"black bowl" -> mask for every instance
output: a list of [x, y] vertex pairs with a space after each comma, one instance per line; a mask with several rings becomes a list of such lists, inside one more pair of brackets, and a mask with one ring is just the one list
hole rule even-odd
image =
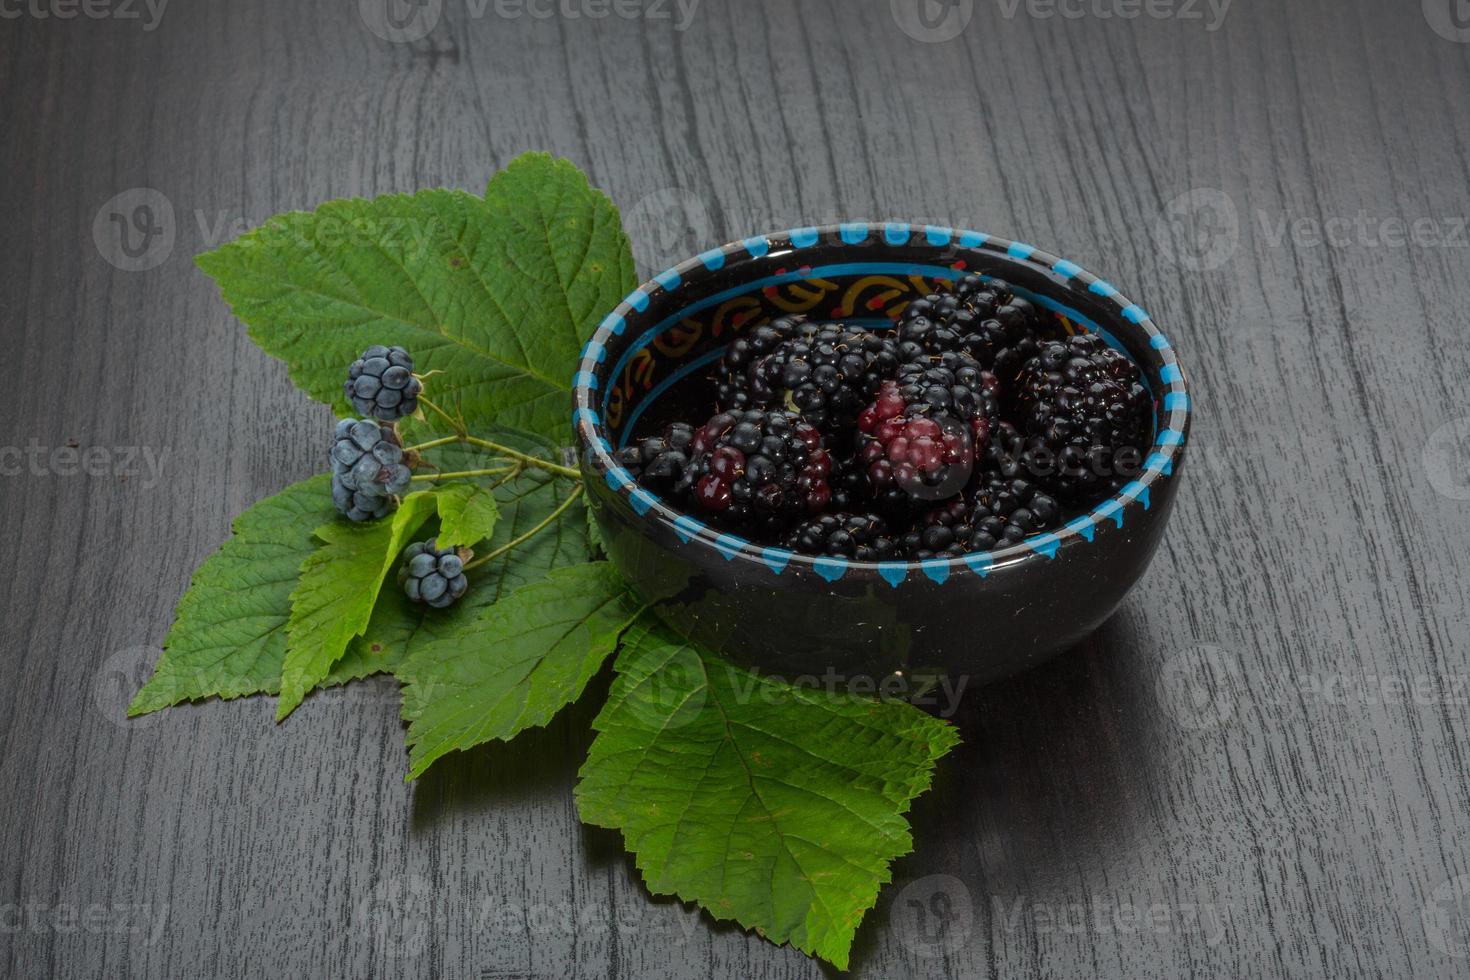
[[[591, 504], [610, 559], [674, 628], [738, 661], [781, 675], [837, 674], [851, 677], [943, 671], [981, 681], [1030, 666], [1073, 645], [1104, 622], [1144, 571], [1161, 539], [1179, 480], [1190, 407], [1186, 381], [1172, 346], [1144, 312], [1105, 281], [1034, 247], [977, 233], [931, 226], [853, 223], [760, 236], [706, 251], [645, 283], [607, 316], [586, 348], [574, 380], [575, 422]], [[633, 481], [612, 455], [615, 448], [676, 418], [699, 423], [713, 413], [708, 387], [698, 382], [728, 343], [743, 330], [783, 313], [805, 313], [816, 319], [887, 321], [909, 301], [971, 271], [1003, 279], [1058, 319], [1061, 330], [1096, 332], [1138, 364], [1155, 399], [1156, 438], [1120, 493], [1056, 530], [992, 552], [921, 562], [864, 563], [801, 555], [748, 542], [674, 509]]]

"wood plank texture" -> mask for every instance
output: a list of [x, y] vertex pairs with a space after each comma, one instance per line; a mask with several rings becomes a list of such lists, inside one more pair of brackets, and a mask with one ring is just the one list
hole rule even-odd
[[[645, 893], [616, 836], [579, 826], [570, 793], [599, 693], [514, 745], [458, 755], [409, 788], [394, 684], [380, 680], [312, 700], [280, 728], [264, 700], [185, 707], [126, 723], [121, 709], [146, 674], [188, 577], [249, 503], [317, 470], [328, 413], [293, 392], [283, 368], [253, 347], [190, 256], [281, 210], [436, 185], [475, 188], [520, 150], [543, 148], [573, 159], [624, 208], [644, 270], [736, 236], [808, 222], [892, 217], [974, 227], [1030, 241], [1108, 275], [1165, 325], [1192, 374], [1198, 408], [1189, 476], [1156, 563], [1119, 615], [1085, 646], [1036, 671], [965, 695], [957, 717], [967, 738], [914, 811], [916, 845], [858, 936], [853, 975], [1014, 977], [1463, 976], [1470, 967], [1470, 451], [1470, 231], [1470, 43], [1454, 40], [1454, 1], [1302, 0], [1211, 5], [1193, 0], [923, 4], [970, 22], [950, 40], [918, 39], [899, 28], [920, 0], [638, 0], [643, 17], [531, 16], [552, 6], [424, 0], [439, 19], [426, 38], [395, 44], [372, 33], [373, 2], [210, 1], [103, 19], [38, 17], [60, 5], [0, 7], [0, 330], [9, 391], [0, 407], [0, 772], [0, 976], [820, 977], [816, 963]], [[166, 229], [129, 272], [103, 204], [140, 187]], [[94, 448], [86, 475], [67, 462], [71, 446]]]

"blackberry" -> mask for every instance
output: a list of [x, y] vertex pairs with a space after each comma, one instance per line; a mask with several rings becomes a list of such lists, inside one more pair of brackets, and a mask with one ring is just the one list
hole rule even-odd
[[790, 550], [808, 555], [842, 557], [862, 561], [879, 561], [891, 559], [897, 555], [896, 544], [881, 516], [870, 513], [835, 512], [818, 515], [803, 522], [789, 532], [782, 544]]
[[992, 431], [982, 459], [982, 468], [987, 474], [1000, 476], [1010, 479], [1026, 476], [1035, 479], [1045, 477], [1051, 472], [1052, 462], [1047, 457], [1045, 449], [1037, 438], [1028, 438], [1022, 435], [1010, 421], [1000, 420]]
[[659, 493], [667, 494], [677, 486], [689, 464], [689, 453], [695, 432], [693, 427], [685, 423], [670, 423], [661, 435], [646, 437], [620, 451], [617, 458], [621, 465], [644, 486]]
[[344, 419], [337, 423], [330, 453], [332, 472], [332, 497], [339, 511], [356, 522], [383, 517], [391, 507], [391, 498], [407, 489], [411, 477], [398, 436], [391, 425], [381, 425], [369, 419], [356, 420]]
[[455, 548], [439, 548], [435, 538], [411, 544], [403, 551], [403, 561], [398, 573], [398, 582], [411, 601], [426, 604], [434, 608], [444, 608], [452, 604], [466, 592], [468, 584], [464, 571], [464, 557]]
[[422, 390], [422, 383], [413, 376], [413, 360], [404, 347], [373, 345], [350, 365], [344, 387], [345, 394], [359, 414], [388, 422], [413, 414], [417, 407], [417, 398]]
[[843, 458], [834, 458], [833, 469], [827, 480], [832, 493], [830, 507], [834, 512], [864, 510], [874, 499], [871, 484], [866, 473], [866, 465], [857, 453]]
[[360, 522], [379, 519], [386, 516], [392, 508], [392, 498], [374, 496], [353, 490], [346, 486], [341, 475], [333, 472], [331, 486], [332, 499], [338, 511], [354, 522]]
[[818, 324], [790, 315], [756, 328], [728, 346], [717, 373], [717, 395], [719, 404], [728, 410], [777, 406], [794, 410], [810, 423], [828, 432], [850, 427], [860, 411], [872, 401], [882, 380], [898, 369], [897, 343], [892, 339], [853, 325], [838, 323]]
[[735, 340], [726, 348], [716, 369], [715, 375], [717, 404], [725, 411], [742, 411], [764, 404], [752, 396], [750, 375], [753, 365], [794, 334], [797, 328], [805, 322], [801, 316], [783, 316], [764, 324], [757, 325]]
[[[1017, 542], [1030, 535], [1055, 528], [1060, 524], [1062, 513], [1060, 503], [1034, 483], [1023, 479], [989, 478], [969, 494], [971, 523], [985, 533], [995, 536], [998, 544], [1004, 545]], [[993, 533], [998, 527], [999, 535]]]
[[1047, 463], [1050, 473], [1044, 478], [1049, 489], [1068, 502], [1092, 502], [1115, 491], [1134, 476], [1147, 440], [1152, 403], [1137, 367], [1128, 358], [1089, 332], [1059, 340], [1042, 342], [1037, 353], [1024, 364], [1014, 390], [1014, 416], [1019, 432], [1028, 438], [1025, 449], [1033, 467]]
[[1042, 331], [1041, 319], [1035, 305], [1015, 294], [1006, 282], [995, 278], [986, 283], [979, 274], [969, 274], [956, 281], [951, 291], [931, 294], [907, 304], [898, 323], [899, 354], [903, 360], [912, 360], [921, 355], [962, 351], [969, 354], [983, 367], [1006, 379], [1013, 377], [1023, 361], [1035, 351], [1036, 339]]
[[1077, 486], [1082, 472], [1104, 472], [1105, 460], [1091, 458], [1087, 453], [1062, 452], [1050, 447], [1041, 435], [1023, 436], [1012, 423], [1002, 421], [993, 432], [980, 466], [987, 477], [998, 477], [1009, 480], [1022, 479], [1032, 481], [1058, 499], [1071, 504], [1091, 504], [1107, 485], [1101, 484], [1086, 493]]
[[949, 352], [938, 355], [929, 355], [907, 362], [900, 367], [895, 380], [897, 390], [911, 415], [916, 411], [933, 416], [944, 415], [969, 423], [977, 446], [983, 446], [998, 416], [1000, 385], [995, 375], [982, 369], [974, 358], [962, 352]]
[[751, 409], [741, 412], [721, 412], [696, 431], [690, 443], [691, 460], [675, 490], [676, 496], [691, 497], [695, 507], [727, 524], [771, 535], [799, 516], [822, 511], [831, 499], [831, 490], [827, 480], [833, 464], [817, 430], [790, 412]]
[[[899, 502], [892, 495], [895, 488], [908, 498], [936, 501], [959, 493], [967, 483], [974, 468], [975, 438], [988, 435], [988, 423], [983, 415], [959, 420], [936, 406], [940, 400], [954, 401], [956, 393], [919, 379], [902, 388], [897, 380], [884, 383], [874, 404], [865, 409], [857, 421], [861, 439], [859, 456], [875, 496], [889, 495], [889, 502]], [[965, 388], [964, 401], [969, 402], [969, 388]], [[932, 389], [935, 401], [927, 399]]]
[[915, 500], [901, 487], [891, 480], [879, 486], [875, 485], [869, 474], [869, 466], [860, 450], [843, 457], [834, 457], [833, 470], [827, 480], [832, 494], [829, 509], [832, 513], [851, 512], [870, 513], [881, 516], [894, 528], [906, 524], [913, 515]]
[[909, 530], [900, 537], [899, 546], [906, 559], [921, 560], [938, 557], [958, 557], [964, 554], [985, 549], [969, 545], [975, 530], [969, 525], [969, 509], [963, 498], [955, 497], [936, 506], [928, 512]]
[[985, 481], [971, 494], [942, 503], [931, 510], [899, 541], [906, 557], [917, 560], [939, 557], [958, 557], [966, 554], [989, 551], [1019, 542], [1029, 535], [1056, 527], [1060, 520], [1061, 510], [1057, 502], [1025, 480], [996, 478]]

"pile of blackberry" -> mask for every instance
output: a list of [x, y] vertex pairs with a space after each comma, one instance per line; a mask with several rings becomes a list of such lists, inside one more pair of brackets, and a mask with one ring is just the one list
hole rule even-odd
[[784, 408], [797, 412], [810, 424], [830, 433], [849, 427], [873, 399], [882, 380], [900, 368], [896, 339], [855, 326], [838, 323], [814, 323], [798, 316], [784, 316], [753, 329], [749, 334], [734, 341], [727, 349], [716, 371], [717, 401], [725, 410]]
[[938, 559], [1008, 547], [1095, 505], [1136, 476], [1151, 429], [1152, 402], [1136, 365], [1092, 334], [1069, 335], [1003, 281], [967, 274], [949, 290], [911, 301], [890, 329], [783, 316], [755, 327], [729, 345], [709, 380], [717, 411], [710, 419], [675, 422], [621, 450], [618, 460], [640, 483], [714, 526], [801, 553], [866, 561]]

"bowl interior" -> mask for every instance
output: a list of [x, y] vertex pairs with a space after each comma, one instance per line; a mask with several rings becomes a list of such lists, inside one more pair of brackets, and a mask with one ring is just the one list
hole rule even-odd
[[[676, 419], [704, 419], [714, 412], [711, 386], [703, 381], [728, 344], [743, 332], [782, 314], [802, 314], [817, 320], [842, 320], [887, 330], [906, 304], [970, 272], [1002, 279], [1045, 311], [1058, 333], [1094, 332], [1137, 364], [1155, 401], [1153, 444], [1139, 459], [1121, 462], [1137, 469], [1125, 491], [1097, 509], [1100, 517], [1145, 495], [1152, 476], [1170, 472], [1187, 426], [1188, 399], [1184, 378], [1170, 344], [1142, 310], [1107, 283], [1068, 261], [1026, 245], [974, 232], [891, 223], [882, 225], [848, 224], [758, 236], [703, 253], [645, 283], [608, 316], [587, 348], [575, 381], [578, 431], [600, 470], [618, 469], [607, 453]], [[1050, 548], [1083, 528], [1076, 519], [1056, 534], [1040, 536]]]

